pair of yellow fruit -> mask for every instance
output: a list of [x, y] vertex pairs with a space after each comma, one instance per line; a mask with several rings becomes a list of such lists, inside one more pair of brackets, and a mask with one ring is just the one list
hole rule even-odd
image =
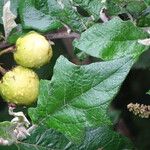
[[8, 102], [13, 103], [19, 105], [29, 105], [33, 103], [37, 98], [39, 90], [39, 79], [37, 75], [33, 70], [28, 68], [38, 68], [49, 62], [52, 56], [52, 49], [50, 44], [46, 39], [45, 37], [33, 31], [32, 31], [27, 34], [19, 38], [16, 43], [16, 49], [14, 53], [14, 58], [16, 62], [16, 63], [20, 65], [9, 71], [5, 74], [0, 82], [0, 93], [4, 100]]

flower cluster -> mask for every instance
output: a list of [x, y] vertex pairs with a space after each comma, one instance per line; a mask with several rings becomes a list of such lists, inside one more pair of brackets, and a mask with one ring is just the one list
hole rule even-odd
[[146, 105], [137, 103], [133, 104], [134, 103], [131, 103], [127, 105], [127, 107], [129, 111], [135, 113], [133, 114], [137, 115], [142, 118], [149, 118], [150, 116], [150, 105]]

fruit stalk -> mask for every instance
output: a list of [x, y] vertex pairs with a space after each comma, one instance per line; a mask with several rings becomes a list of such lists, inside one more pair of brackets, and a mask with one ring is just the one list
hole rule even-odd
[[15, 48], [15, 46], [10, 46], [12, 47], [9, 47], [1, 51], [0, 52], [0, 56], [7, 53], [12, 52], [14, 52]]
[[3, 41], [1, 42], [0, 43], [0, 49], [4, 49], [9, 47], [13, 45], [6, 42], [7, 41]]
[[0, 66], [0, 73], [3, 75], [7, 72], [4, 68]]

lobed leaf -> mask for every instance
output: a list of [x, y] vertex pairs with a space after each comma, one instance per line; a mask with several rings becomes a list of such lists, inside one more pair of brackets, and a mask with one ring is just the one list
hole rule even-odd
[[29, 114], [33, 122], [40, 126], [45, 125], [50, 128], [53, 128], [61, 132], [76, 142], [81, 141], [84, 136], [84, 131], [86, 127], [94, 127], [99, 126], [108, 125], [112, 124], [110, 119], [107, 113], [107, 109], [111, 101], [117, 93], [122, 83], [129, 71], [133, 63], [134, 62], [132, 58], [127, 57], [120, 59], [106, 62], [102, 62], [94, 63], [89, 65], [79, 66], [73, 64], [63, 57], [61, 56], [58, 60], [54, 68], [54, 73], [51, 81], [45, 80], [41, 80], [40, 85], [40, 92], [37, 107], [29, 109]]

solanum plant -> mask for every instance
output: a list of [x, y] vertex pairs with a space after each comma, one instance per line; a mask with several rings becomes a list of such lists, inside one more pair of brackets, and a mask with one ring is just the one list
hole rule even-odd
[[[132, 150], [146, 150], [150, 149], [148, 142], [149, 136], [144, 136], [145, 144], [136, 144], [143, 141], [134, 132], [139, 128], [138, 134], [143, 137], [140, 133], [141, 126], [140, 121], [145, 121], [147, 130], [143, 130], [143, 133], [148, 132], [149, 127], [150, 107], [149, 102], [142, 101], [142, 96], [149, 96], [150, 82], [147, 78], [143, 79], [146, 84], [136, 97], [132, 96], [132, 90], [137, 91], [138, 80], [133, 86], [127, 82], [132, 72], [137, 69], [149, 72], [150, 60], [149, 50], [150, 42], [150, 10], [150, 2], [147, 0], [136, 1], [130, 0], [78, 0], [15, 0], [0, 0], [0, 71], [1, 75], [0, 86], [1, 103], [0, 112], [0, 149], [25, 150], [31, 149], [36, 150], [119, 150], [127, 149]], [[123, 93], [125, 83], [128, 90]], [[126, 121], [127, 116], [132, 124]]]

